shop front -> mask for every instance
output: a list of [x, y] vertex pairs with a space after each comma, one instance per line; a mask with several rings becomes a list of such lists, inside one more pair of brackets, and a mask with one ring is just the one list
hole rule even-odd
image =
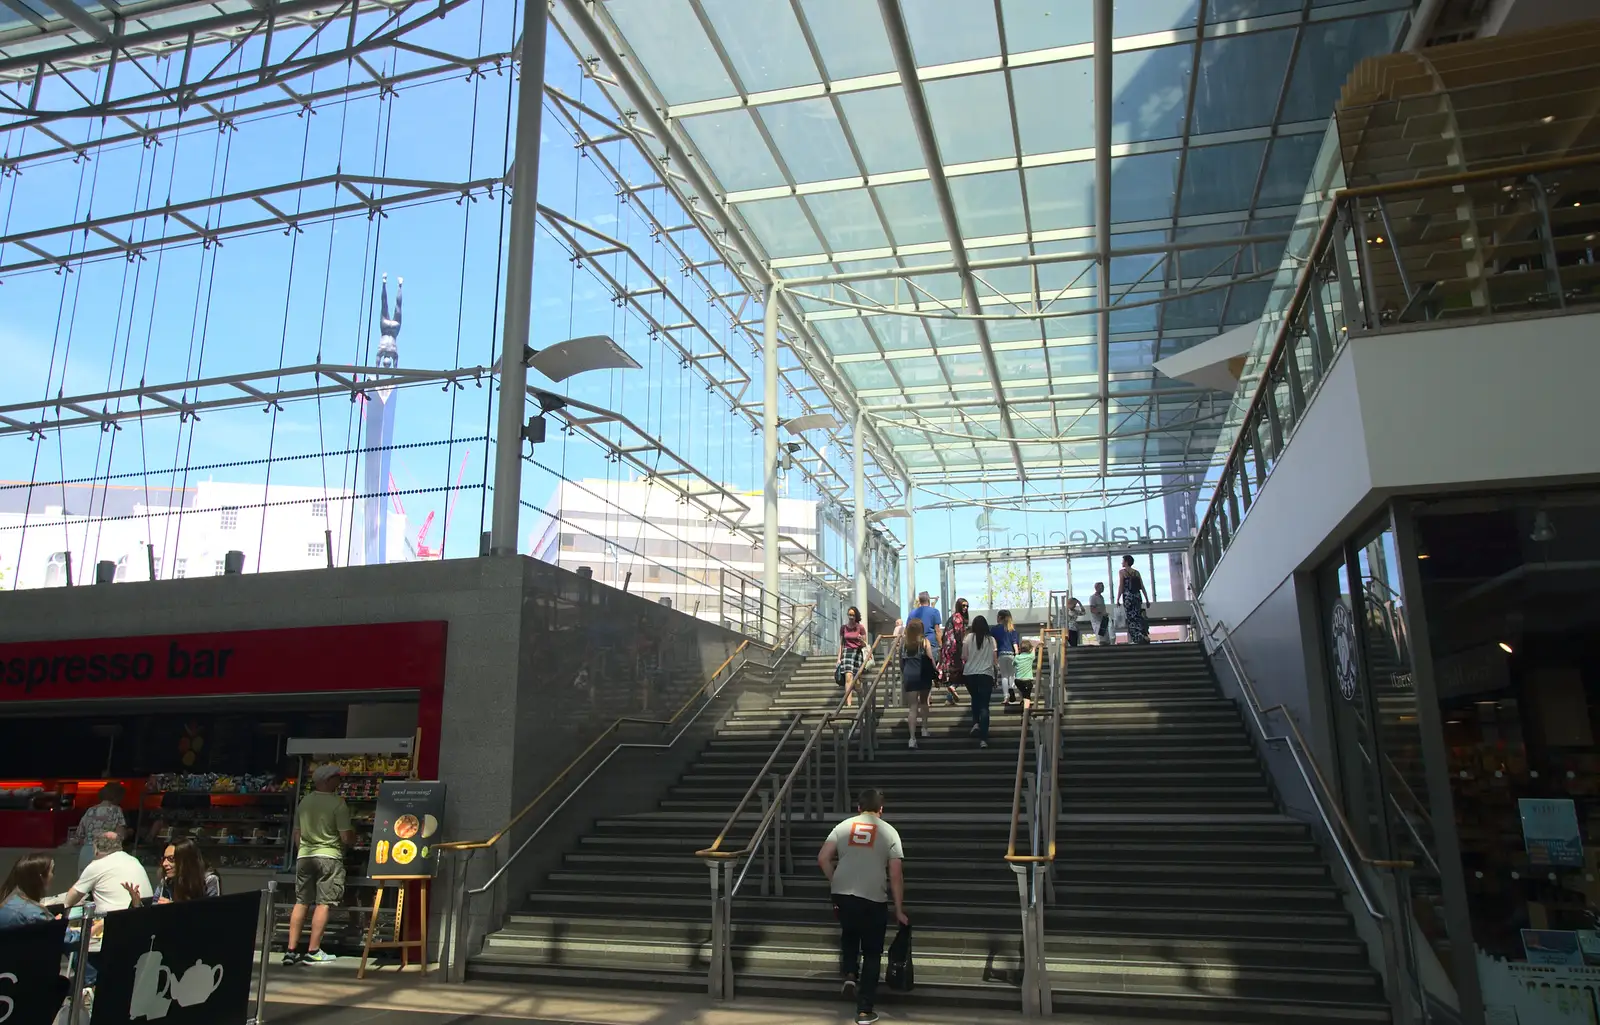
[[80, 848], [72, 829], [110, 781], [120, 782], [130, 850], [156, 872], [164, 848], [183, 839], [194, 843], [230, 892], [258, 891], [272, 878], [287, 886], [293, 867], [292, 831], [296, 804], [318, 762], [338, 761], [350, 771], [343, 784], [357, 824], [358, 842], [350, 851], [349, 913], [335, 917], [334, 942], [357, 936], [367, 851], [363, 845], [379, 781], [388, 778], [437, 778], [447, 631], [442, 620], [278, 629], [0, 643], [0, 864], [31, 850], [55, 851], [59, 881], [77, 878]]
[[1331, 735], [1341, 807], [1370, 860], [1399, 866], [1366, 871], [1388, 898], [1394, 924], [1389, 952], [1417, 1000], [1418, 1020], [1530, 1025], [1600, 1022], [1600, 649], [1600, 493], [1594, 489], [1457, 496], [1395, 502], [1315, 571]]

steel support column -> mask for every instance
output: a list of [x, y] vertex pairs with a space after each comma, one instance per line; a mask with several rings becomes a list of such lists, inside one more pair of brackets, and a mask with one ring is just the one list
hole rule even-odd
[[[763, 554], [763, 635], [767, 641], [776, 644], [779, 632], [779, 482], [778, 407], [779, 385], [778, 320], [777, 288], [769, 283], [764, 299], [762, 436], [764, 473]], [[857, 485], [859, 491], [860, 479], [858, 474]]]
[[1113, 116], [1113, 0], [1095, 0], [1093, 20], [1093, 62], [1095, 117], [1095, 150], [1094, 161], [1098, 307], [1097, 328], [1099, 355], [1100, 474], [1104, 476], [1108, 471], [1109, 429], [1110, 304], [1111, 200], [1111, 132]]
[[524, 0], [518, 97], [503, 335], [500, 365], [500, 391], [496, 430], [496, 453], [491, 528], [491, 555], [511, 555], [518, 551], [518, 529], [527, 370], [526, 358], [531, 320], [533, 256], [538, 211], [537, 196], [540, 136], [543, 104], [544, 57], [548, 12], [546, 0]]
[[904, 616], [908, 616], [917, 605], [915, 534], [915, 514], [914, 491], [911, 479], [908, 475], [903, 481], [906, 518], [906, 544], [905, 603], [902, 607]]
[[868, 591], [866, 569], [866, 548], [867, 530], [865, 489], [866, 434], [863, 414], [858, 411], [853, 436], [854, 445], [853, 476], [854, 516], [854, 604], [860, 609], [863, 625], [869, 622]]

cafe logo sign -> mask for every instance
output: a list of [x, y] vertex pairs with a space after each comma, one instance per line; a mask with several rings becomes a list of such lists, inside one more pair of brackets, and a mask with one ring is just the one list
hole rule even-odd
[[1330, 618], [1330, 630], [1336, 680], [1341, 696], [1348, 701], [1354, 700], [1359, 680], [1359, 669], [1356, 638], [1352, 613], [1346, 604], [1339, 602], [1334, 605]]

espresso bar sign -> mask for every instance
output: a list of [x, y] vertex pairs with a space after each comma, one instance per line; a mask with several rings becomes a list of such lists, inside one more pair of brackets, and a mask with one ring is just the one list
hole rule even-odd
[[385, 781], [380, 786], [367, 874], [370, 879], [405, 879], [432, 878], [436, 873], [438, 858], [436, 846], [443, 838], [440, 834], [445, 808], [445, 784], [437, 781]]
[[443, 679], [445, 623], [432, 621], [122, 638], [101, 638], [0, 644], [0, 701], [44, 701], [110, 697], [292, 692], [318, 690], [428, 687]]

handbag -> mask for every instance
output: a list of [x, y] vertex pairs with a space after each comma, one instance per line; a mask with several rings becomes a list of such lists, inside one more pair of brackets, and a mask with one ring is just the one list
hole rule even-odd
[[903, 992], [911, 991], [914, 987], [914, 967], [912, 955], [911, 930], [910, 925], [901, 925], [889, 949], [885, 983], [892, 990]]

